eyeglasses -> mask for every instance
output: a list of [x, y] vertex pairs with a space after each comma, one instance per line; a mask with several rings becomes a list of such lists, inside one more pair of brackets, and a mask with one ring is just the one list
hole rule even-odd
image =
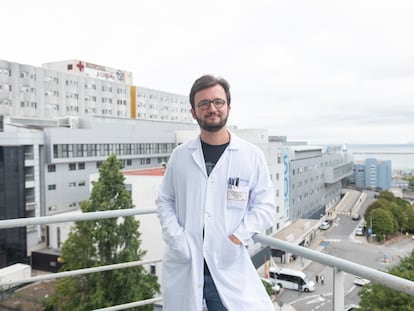
[[204, 99], [206, 100], [201, 100], [197, 105], [198, 108], [202, 110], [206, 110], [209, 108], [211, 103], [213, 103], [215, 107], [219, 109], [223, 107], [226, 103], [226, 101], [222, 99], [218, 98], [214, 98], [216, 99], [210, 100]]

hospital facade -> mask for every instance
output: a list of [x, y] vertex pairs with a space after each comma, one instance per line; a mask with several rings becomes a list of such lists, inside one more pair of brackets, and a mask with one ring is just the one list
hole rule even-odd
[[[132, 73], [80, 60], [70, 60], [45, 64], [40, 67], [0, 60], [0, 219], [44, 216], [79, 211], [81, 201], [89, 199], [90, 185], [90, 176], [97, 173], [102, 162], [111, 154], [116, 154], [123, 164], [125, 171], [139, 170], [161, 167], [166, 164], [173, 149], [198, 134], [198, 125], [192, 120], [188, 96], [133, 85]], [[235, 126], [229, 126], [235, 134], [259, 146], [265, 154], [271, 178], [274, 184], [277, 215], [273, 226], [265, 234], [273, 235], [299, 218], [318, 218], [340, 200], [343, 181], [352, 171], [351, 161], [345, 152], [339, 148], [330, 148], [308, 145], [304, 142], [290, 142], [284, 137], [271, 136], [266, 129], [240, 129]], [[16, 262], [28, 262], [33, 251], [45, 248], [59, 251], [63, 240], [59, 226], [34, 226], [0, 231], [0, 268]]]

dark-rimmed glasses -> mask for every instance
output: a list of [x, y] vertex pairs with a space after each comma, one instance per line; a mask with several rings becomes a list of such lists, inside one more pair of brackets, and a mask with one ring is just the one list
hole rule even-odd
[[226, 103], [227, 102], [223, 99], [219, 98], [216, 98], [212, 100], [204, 99], [206, 100], [201, 100], [197, 105], [198, 108], [202, 110], [207, 110], [210, 106], [211, 103], [213, 103], [216, 108], [218, 109], [223, 108]]

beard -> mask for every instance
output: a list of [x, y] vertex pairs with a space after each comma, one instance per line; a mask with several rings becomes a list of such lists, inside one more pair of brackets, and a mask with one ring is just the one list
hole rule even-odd
[[220, 118], [220, 119], [218, 123], [212, 123], [208, 121], [209, 116], [213, 115], [211, 114], [205, 116], [205, 119], [201, 119], [198, 117], [196, 118], [198, 125], [199, 123], [200, 128], [206, 131], [211, 132], [217, 132], [223, 128], [226, 124], [227, 123], [228, 115], [227, 115], [222, 118], [220, 115], [216, 114], [215, 115]]

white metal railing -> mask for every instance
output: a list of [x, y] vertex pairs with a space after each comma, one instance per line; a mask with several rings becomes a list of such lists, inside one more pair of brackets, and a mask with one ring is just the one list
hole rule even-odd
[[[344, 304], [344, 272], [362, 277], [383, 285], [408, 294], [414, 296], [414, 282], [406, 279], [402, 278], [349, 261], [301, 246], [259, 234], [257, 234], [254, 240], [264, 245], [289, 252], [328, 266], [332, 267], [334, 271], [334, 282], [333, 286], [334, 298], [334, 311], [342, 311]], [[133, 208], [127, 209], [95, 212], [74, 214], [61, 214], [50, 216], [27, 218], [0, 220], [0, 229], [55, 223], [101, 219], [121, 217], [155, 213], [155, 208]], [[139, 261], [70, 271], [55, 273], [23, 279], [18, 282], [19, 284], [82, 274], [121, 268], [126, 268], [131, 266], [161, 261], [161, 258], [149, 261]], [[156, 298], [100, 309], [102, 311], [122, 310], [161, 301], [161, 296]], [[0, 289], [2, 285], [10, 285], [10, 283], [4, 282], [0, 282]]]
[[315, 250], [300, 246], [284, 241], [261, 235], [256, 235], [254, 240], [268, 246], [290, 252], [333, 268], [334, 272], [334, 282], [333, 286], [334, 304], [334, 311], [342, 311], [344, 307], [344, 299], [345, 295], [344, 290], [344, 272], [363, 277], [370, 280], [385, 286], [408, 294], [414, 296], [414, 282], [403, 278], [362, 265], [337, 257], [319, 252]]
[[9, 281], [0, 281], [0, 289], [4, 288], [8, 288], [12, 285], [17, 285], [21, 284], [37, 282], [66, 277], [70, 277], [80, 275], [93, 273], [127, 268], [148, 264], [153, 263], [161, 262], [161, 259], [155, 259], [151, 260], [135, 261], [108, 265], [99, 266], [90, 268], [86, 268], [68, 271], [47, 274], [35, 276], [19, 280]]
[[130, 209], [125, 209], [104, 211], [83, 213], [75, 214], [72, 213], [68, 214], [58, 214], [50, 216], [23, 218], [0, 220], [0, 229], [4, 229], [18, 227], [22, 227], [30, 225], [37, 225], [66, 222], [79, 221], [113, 218], [155, 213], [156, 209], [154, 208], [132, 208]]

